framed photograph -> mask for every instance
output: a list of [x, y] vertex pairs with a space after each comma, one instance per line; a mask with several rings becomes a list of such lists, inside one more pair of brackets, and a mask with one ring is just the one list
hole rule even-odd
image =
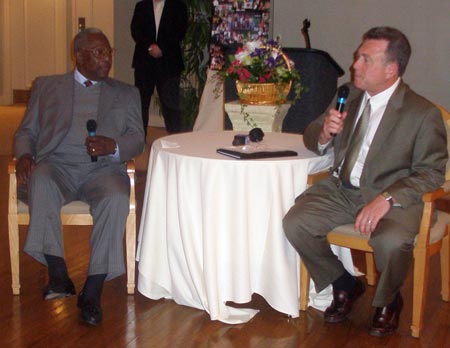
[[224, 66], [227, 56], [234, 53], [244, 42], [259, 40], [265, 43], [268, 39], [269, 35], [270, 0], [215, 0], [213, 3], [214, 7], [214, 11], [212, 19], [212, 25], [211, 42], [209, 47], [210, 63], [210, 68], [214, 70], [220, 70]]

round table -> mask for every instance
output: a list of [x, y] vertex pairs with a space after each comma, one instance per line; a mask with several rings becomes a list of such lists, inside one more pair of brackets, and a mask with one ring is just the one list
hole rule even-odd
[[323, 170], [331, 165], [331, 156], [317, 156], [304, 147], [301, 134], [266, 133], [263, 143], [268, 149], [275, 147], [297, 151], [298, 156], [253, 160], [238, 160], [216, 153], [216, 149], [230, 146], [236, 132], [230, 131], [186, 133], [168, 136], [154, 142], [151, 151], [138, 242], [137, 258], [139, 262], [138, 291], [152, 299], [169, 298], [181, 304], [205, 310], [215, 319], [228, 323], [240, 323], [248, 321], [258, 312], [253, 309], [228, 307], [225, 302], [246, 303], [250, 301], [253, 293], [258, 293], [276, 310], [295, 317], [299, 316], [298, 287], [299, 256], [285, 237], [282, 227], [282, 217], [294, 203], [295, 198], [307, 187], [307, 174]]

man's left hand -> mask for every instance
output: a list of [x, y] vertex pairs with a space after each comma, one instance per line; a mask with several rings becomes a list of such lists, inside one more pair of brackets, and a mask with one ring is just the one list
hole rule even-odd
[[359, 213], [356, 219], [355, 224], [355, 229], [363, 235], [370, 235], [375, 229], [378, 223], [387, 213], [390, 210], [391, 206], [389, 202], [385, 200], [385, 198], [379, 195], [362, 209]]
[[85, 145], [87, 150], [87, 153], [91, 156], [105, 156], [110, 155], [115, 153], [116, 143], [114, 139], [108, 137], [102, 136], [95, 136], [91, 137], [87, 137], [85, 141]]

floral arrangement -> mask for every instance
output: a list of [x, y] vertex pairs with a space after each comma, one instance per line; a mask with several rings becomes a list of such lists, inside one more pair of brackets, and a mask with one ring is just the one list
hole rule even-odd
[[299, 79], [299, 73], [294, 69], [290, 69], [288, 65], [292, 68], [294, 64], [292, 61], [286, 61], [279, 44], [275, 41], [269, 41], [265, 46], [259, 41], [252, 41], [246, 43], [243, 47], [239, 48], [234, 56], [229, 56], [231, 64], [226, 71], [226, 75], [236, 80], [246, 83], [287, 83], [291, 81], [295, 81]]
[[259, 41], [252, 41], [245, 43], [243, 47], [239, 48], [235, 54], [229, 57], [231, 63], [223, 72], [224, 75], [242, 83], [267, 83], [284, 84], [292, 82], [295, 92], [295, 99], [298, 99], [302, 90], [300, 83], [300, 76], [298, 72], [294, 67], [294, 63], [283, 54], [280, 44], [276, 41], [271, 40], [264, 44]]

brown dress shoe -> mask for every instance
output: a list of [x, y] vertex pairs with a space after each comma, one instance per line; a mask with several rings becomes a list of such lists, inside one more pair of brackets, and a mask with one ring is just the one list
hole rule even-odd
[[372, 322], [372, 324], [369, 330], [369, 334], [373, 336], [382, 337], [392, 335], [398, 327], [400, 314], [402, 310], [403, 306], [403, 300], [401, 294], [399, 293], [396, 298], [395, 302], [395, 306], [377, 307]]
[[330, 306], [325, 310], [324, 317], [324, 321], [331, 323], [338, 323], [344, 321], [350, 312], [355, 301], [364, 293], [365, 289], [363, 282], [359, 279], [355, 277], [356, 283], [351, 292], [347, 292], [342, 290], [333, 291], [333, 300]]

